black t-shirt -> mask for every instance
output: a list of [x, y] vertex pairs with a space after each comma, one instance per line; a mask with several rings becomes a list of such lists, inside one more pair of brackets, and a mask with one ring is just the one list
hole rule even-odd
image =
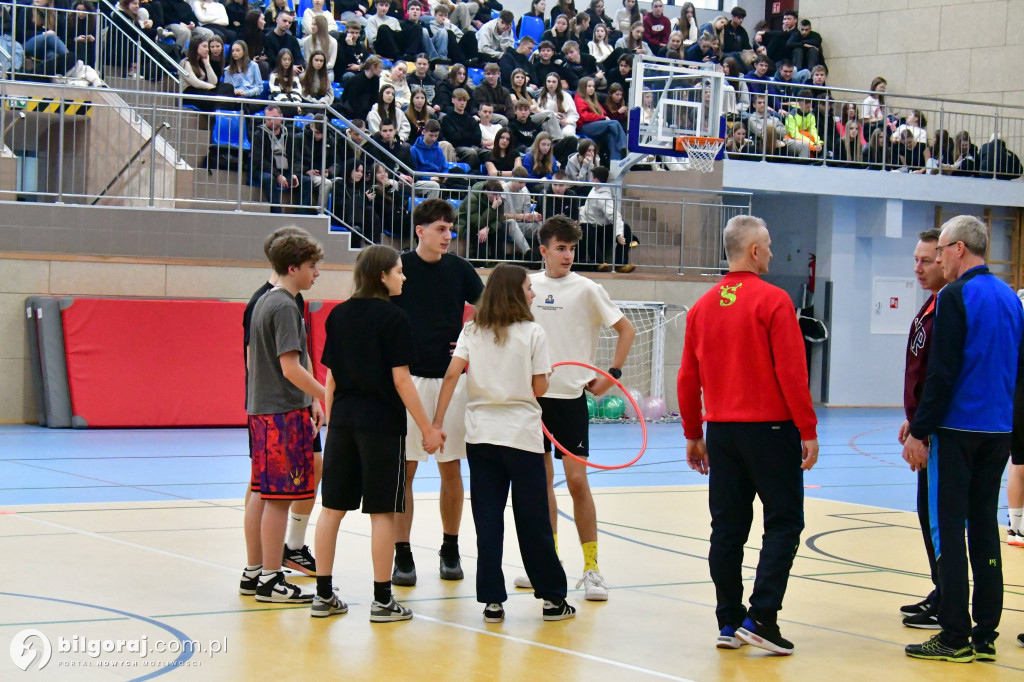
[[408, 314], [413, 326], [417, 360], [410, 368], [413, 375], [429, 378], [443, 378], [451, 359], [451, 352], [462, 330], [465, 303], [476, 304], [483, 290], [483, 283], [470, 262], [452, 254], [445, 254], [437, 263], [426, 263], [414, 250], [401, 255], [406, 280], [402, 294], [391, 299]]
[[[245, 309], [243, 315], [243, 361], [245, 368], [246, 388], [248, 385], [248, 365], [246, 361], [250, 339], [251, 320], [254, 307], [261, 297], [275, 286], [268, 281], [263, 284], [252, 296]], [[298, 293], [295, 298], [296, 303], [305, 320], [305, 313], [304, 300], [302, 294]], [[307, 336], [309, 331], [307, 327]]]
[[392, 368], [413, 365], [416, 354], [411, 324], [405, 312], [390, 302], [376, 298], [352, 298], [335, 307], [325, 321], [326, 337], [321, 363], [331, 370], [335, 384], [330, 425], [400, 435], [406, 435], [406, 410], [394, 384]]

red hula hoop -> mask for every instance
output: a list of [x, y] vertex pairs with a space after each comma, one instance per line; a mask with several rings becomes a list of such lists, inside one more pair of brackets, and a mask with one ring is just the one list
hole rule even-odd
[[612, 381], [622, 392], [636, 410], [642, 430], [642, 446], [637, 455], [631, 461], [618, 465], [603, 465], [593, 463], [568, 451], [554, 438], [542, 420], [542, 429], [544, 434], [561, 453], [587, 466], [603, 470], [614, 470], [626, 468], [637, 462], [646, 451], [647, 443], [647, 436], [646, 421], [639, 406], [633, 397], [620, 382], [605, 371], [586, 363], [571, 361], [565, 361], [552, 364], [552, 369], [562, 366], [577, 366], [592, 370]]

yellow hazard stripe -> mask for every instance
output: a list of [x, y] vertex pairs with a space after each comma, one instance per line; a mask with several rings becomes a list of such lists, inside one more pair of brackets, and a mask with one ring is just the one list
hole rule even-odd
[[64, 101], [63, 108], [60, 100], [40, 98], [30, 98], [19, 101], [15, 98], [9, 98], [4, 101], [4, 108], [9, 109], [20, 109], [27, 112], [50, 113], [61, 113], [69, 115], [92, 116], [92, 102], [83, 100]]

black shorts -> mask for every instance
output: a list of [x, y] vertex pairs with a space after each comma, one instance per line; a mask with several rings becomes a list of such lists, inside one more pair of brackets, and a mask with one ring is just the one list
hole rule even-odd
[[1024, 465], [1024, 449], [1017, 449], [1011, 448], [1011, 463], [1015, 465]]
[[[542, 411], [542, 421], [552, 435], [566, 450], [579, 457], [589, 457], [589, 414], [585, 393], [574, 399], [548, 398], [537, 398]], [[561, 451], [554, 447], [545, 435], [544, 442], [545, 453], [553, 449], [555, 458], [561, 459], [563, 455]]]
[[[319, 430], [314, 436], [313, 445], [313, 453], [322, 453], [322, 442]], [[247, 428], [249, 455], [251, 460], [253, 455], [252, 446], [253, 446], [251, 433]]]
[[405, 479], [406, 463], [405, 436], [339, 427], [328, 429], [321, 487], [322, 507], [335, 510], [358, 510], [362, 501], [362, 512], [367, 514], [405, 512]]

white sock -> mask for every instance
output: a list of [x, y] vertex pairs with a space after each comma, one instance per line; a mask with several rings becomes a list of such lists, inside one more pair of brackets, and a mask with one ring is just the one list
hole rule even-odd
[[1009, 528], [1015, 532], [1019, 531], [1024, 513], [1024, 508], [1009, 508]]
[[262, 563], [261, 565], [246, 566], [243, 572], [249, 576], [254, 576], [260, 574], [262, 571]]
[[288, 526], [286, 536], [286, 546], [290, 549], [295, 550], [300, 549], [306, 544], [305, 539], [306, 529], [310, 518], [310, 514], [303, 514], [289, 513]]
[[263, 584], [274, 578], [274, 577], [281, 569], [273, 570], [261, 569], [261, 572], [259, 580], [260, 584]]

